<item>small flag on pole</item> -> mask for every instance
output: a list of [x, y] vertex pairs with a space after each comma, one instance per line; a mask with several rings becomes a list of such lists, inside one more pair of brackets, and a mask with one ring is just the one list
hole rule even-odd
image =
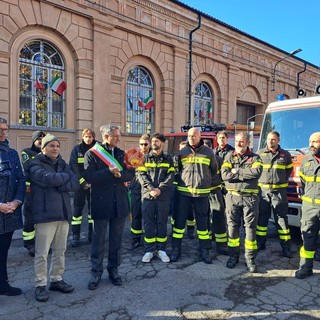
[[208, 119], [212, 119], [212, 105], [210, 102], [208, 105]]
[[51, 90], [58, 94], [60, 97], [66, 89], [66, 87], [67, 87], [65, 82], [62, 78], [57, 75], [54, 79], [52, 84], [51, 86]]
[[41, 91], [45, 91], [45, 87], [40, 83], [38, 79], [37, 78], [34, 84], [34, 86], [35, 88], [40, 90]]

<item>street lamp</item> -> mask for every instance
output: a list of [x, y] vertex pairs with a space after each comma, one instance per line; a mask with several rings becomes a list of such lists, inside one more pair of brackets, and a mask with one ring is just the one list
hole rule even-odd
[[254, 128], [254, 123], [252, 126], [250, 123], [250, 128], [249, 127], [249, 123], [252, 121], [248, 121], [255, 118], [258, 116], [264, 116], [264, 114], [254, 114], [256, 115], [252, 116], [247, 119], [247, 124], [246, 122], [247, 126], [247, 131], [249, 131], [249, 129], [252, 131]]
[[297, 49], [291, 52], [287, 55], [282, 58], [278, 61], [276, 63], [273, 70], [273, 79], [272, 81], [273, 85], [271, 91], [275, 91], [276, 75], [276, 68], [279, 63], [288, 58], [295, 55], [296, 54], [302, 51], [302, 49], [298, 48], [300, 49]]

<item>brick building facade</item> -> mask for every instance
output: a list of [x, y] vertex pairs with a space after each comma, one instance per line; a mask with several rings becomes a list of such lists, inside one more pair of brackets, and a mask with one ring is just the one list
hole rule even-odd
[[[269, 103], [276, 100], [277, 94], [284, 94], [286, 98], [295, 98], [297, 94], [297, 75], [306, 67], [306, 71], [299, 75], [299, 83], [308, 96], [314, 95], [318, 71], [317, 67], [296, 57], [290, 57], [278, 64], [276, 71], [276, 82], [272, 83], [275, 64], [288, 53], [174, 0], [0, 0], [0, 115], [9, 119], [11, 144], [19, 150], [30, 145], [32, 131], [39, 129], [52, 133], [60, 137], [62, 144], [62, 155], [66, 159], [84, 127], [93, 127], [100, 140], [99, 128], [101, 124], [110, 123], [122, 126], [121, 148], [126, 149], [137, 144], [138, 137], [145, 132], [179, 130], [182, 125], [188, 123], [245, 123], [250, 116], [263, 113]], [[68, 88], [59, 96], [50, 89], [55, 78], [65, 81]]]

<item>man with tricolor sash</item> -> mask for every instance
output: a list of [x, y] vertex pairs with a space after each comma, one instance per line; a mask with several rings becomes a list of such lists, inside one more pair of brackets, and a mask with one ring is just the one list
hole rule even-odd
[[320, 148], [320, 132], [316, 132], [311, 135], [309, 139], [309, 153], [303, 160], [300, 168], [299, 175], [302, 185], [302, 207], [301, 226], [301, 230], [303, 241], [303, 245], [300, 250], [300, 269], [295, 272], [295, 277], [299, 279], [303, 279], [312, 275], [313, 273], [313, 263], [315, 252], [317, 248], [317, 243], [320, 225]]
[[221, 168], [217, 167], [217, 161], [214, 160], [215, 155], [211, 149], [204, 145], [199, 130], [195, 128], [191, 128], [188, 132], [188, 144], [178, 153], [177, 160], [177, 188], [176, 207], [178, 208], [174, 224], [172, 238], [172, 245], [171, 262], [177, 262], [181, 255], [181, 245], [185, 229], [187, 215], [191, 208], [194, 210], [197, 228], [197, 233], [199, 241], [199, 257], [204, 263], [211, 264], [212, 259], [209, 253], [209, 249], [211, 245], [209, 230], [209, 196], [211, 189], [212, 176]]
[[280, 140], [280, 134], [276, 131], [270, 131], [267, 136], [267, 146], [256, 153], [261, 156], [262, 163], [262, 173], [259, 179], [260, 194], [259, 211], [259, 216], [257, 226], [257, 238], [258, 250], [264, 250], [266, 247], [268, 224], [272, 212], [279, 236], [282, 249], [282, 255], [288, 258], [292, 258], [291, 245], [291, 238], [287, 215], [288, 211], [288, 202], [287, 193], [288, 181], [293, 169], [292, 158], [289, 152], [281, 148], [279, 144]]
[[103, 263], [105, 248], [107, 229], [109, 225], [109, 241], [107, 270], [111, 281], [114, 285], [122, 285], [122, 280], [118, 272], [118, 268], [121, 262], [121, 244], [123, 231], [126, 218], [129, 213], [129, 205], [128, 192], [126, 182], [129, 182], [134, 177], [134, 169], [127, 169], [124, 163], [125, 152], [117, 147], [120, 141], [121, 134], [119, 126], [103, 125], [100, 128], [103, 144], [96, 143], [91, 149], [86, 152], [84, 163], [85, 171], [83, 176], [86, 181], [91, 184], [91, 204], [93, 224], [93, 229], [91, 253], [91, 272], [92, 276], [88, 285], [88, 289], [93, 290], [97, 288], [100, 282], [103, 271]]

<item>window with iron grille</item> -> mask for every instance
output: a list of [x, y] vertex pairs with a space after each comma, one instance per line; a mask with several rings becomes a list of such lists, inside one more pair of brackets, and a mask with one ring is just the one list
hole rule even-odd
[[19, 124], [26, 126], [46, 127], [51, 128], [65, 128], [65, 106], [64, 91], [66, 87], [64, 80], [65, 69], [63, 60], [57, 49], [52, 45], [47, 42], [40, 40], [34, 40], [25, 44], [20, 52], [19, 61], [19, 95], [20, 99], [19, 110]]
[[195, 89], [194, 102], [194, 123], [195, 125], [202, 124], [209, 124], [213, 122], [213, 105], [212, 100], [213, 102], [212, 92], [208, 84], [204, 82], [199, 82], [201, 83], [198, 83]]
[[154, 110], [155, 106], [154, 95], [154, 84], [151, 75], [148, 70], [141, 66], [135, 66], [129, 70], [126, 85], [126, 133], [133, 134], [139, 134], [152, 133], [154, 130]]

